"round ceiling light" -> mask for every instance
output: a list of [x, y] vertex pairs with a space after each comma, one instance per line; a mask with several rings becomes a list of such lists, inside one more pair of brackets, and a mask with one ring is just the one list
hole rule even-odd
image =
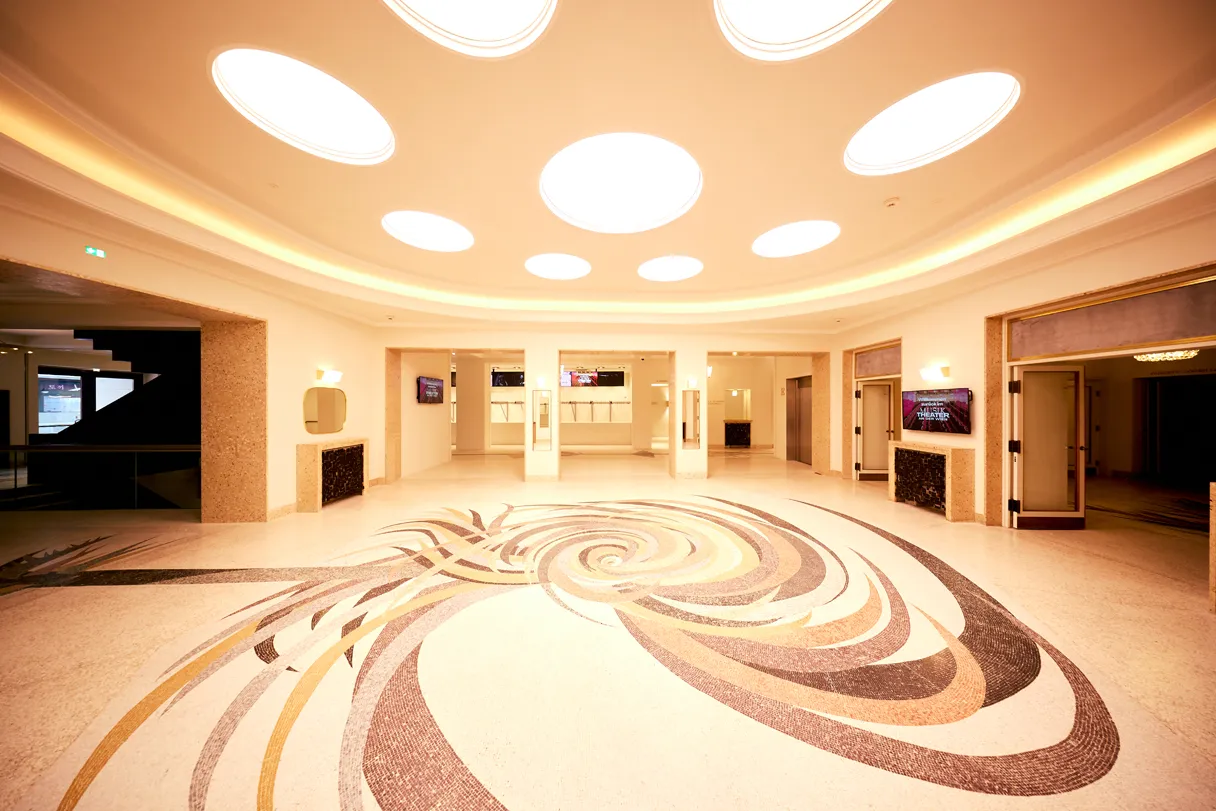
[[474, 237], [468, 229], [454, 221], [438, 215], [417, 211], [395, 211], [387, 214], [382, 218], [382, 226], [391, 236], [409, 245], [426, 250], [440, 252], [457, 252], [466, 250], [474, 244]]
[[649, 281], [664, 282], [674, 282], [689, 279], [699, 274], [705, 265], [699, 260], [688, 256], [670, 255], [649, 260], [641, 264], [638, 269], [638, 275]]
[[552, 280], [571, 280], [583, 277], [589, 274], [591, 270], [591, 264], [582, 258], [572, 255], [556, 253], [549, 253], [531, 257], [525, 261], [525, 268], [532, 274], [541, 278]]
[[805, 254], [826, 246], [835, 240], [841, 233], [840, 226], [836, 222], [820, 220], [809, 220], [790, 223], [777, 227], [763, 234], [754, 241], [752, 247], [753, 253], [766, 258], [783, 258]]
[[702, 187], [702, 172], [695, 159], [678, 145], [652, 135], [636, 133], [610, 133], [589, 137], [567, 146], [550, 159], [541, 173], [540, 190], [543, 200], [553, 213], [574, 226], [597, 233], [624, 234], [644, 232], [672, 222], [688, 211], [699, 197]]
[[892, 0], [821, 0], [817, 2], [802, 0], [714, 0], [714, 10], [719, 25], [728, 42], [742, 54], [762, 61], [785, 61], [800, 58], [827, 48], [854, 33], [885, 9]]
[[387, 122], [374, 107], [348, 86], [316, 68], [281, 54], [255, 49], [238, 48], [219, 53], [212, 65], [212, 77], [221, 94], [243, 116], [269, 134], [308, 153], [334, 161], [357, 165], [377, 164], [389, 158], [395, 149], [393, 132]]
[[444, 47], [470, 56], [488, 58], [501, 57], [516, 53], [531, 45], [546, 29], [557, 7], [557, 0], [385, 0], [386, 4], [402, 19], [421, 34]]
[[863, 175], [887, 175], [905, 171], [931, 163], [955, 152], [974, 142], [996, 126], [1014, 107], [1020, 96], [1020, 84], [1013, 76], [998, 72], [980, 72], [952, 78], [927, 87], [895, 103], [869, 121], [851, 139], [845, 151], [844, 162], [849, 171]]

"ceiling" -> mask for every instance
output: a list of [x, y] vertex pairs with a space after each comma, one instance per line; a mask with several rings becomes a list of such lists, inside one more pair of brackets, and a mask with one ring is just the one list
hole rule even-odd
[[[446, 50], [402, 23], [381, 0], [262, 0], [125, 0], [103, 3], [6, 0], [0, 13], [0, 49], [90, 117], [131, 143], [148, 166], [160, 161], [228, 200], [230, 212], [261, 228], [287, 233], [321, 257], [394, 282], [490, 299], [568, 302], [572, 321], [587, 302], [606, 300], [688, 308], [765, 294], [777, 295], [859, 277], [938, 249], [968, 229], [1112, 154], [1210, 99], [1216, 72], [1216, 5], [1208, 0], [1167, 0], [1149, 5], [1088, 0], [897, 0], [858, 33], [821, 52], [792, 62], [760, 63], [734, 52], [717, 28], [710, 0], [562, 1], [546, 33], [523, 52], [503, 59], [479, 60]], [[208, 65], [217, 52], [239, 45], [273, 50], [318, 66], [355, 89], [384, 115], [396, 134], [396, 153], [376, 166], [352, 166], [319, 159], [268, 136], [234, 111], [212, 84]], [[551, 156], [580, 138], [615, 131], [646, 132], [675, 142], [693, 154], [704, 174], [703, 194], [687, 214], [665, 226], [639, 234], [607, 235], [582, 231], [554, 216], [538, 194], [539, 174]], [[1010, 116], [979, 141], [935, 163], [894, 176], [851, 175], [842, 162], [844, 146], [863, 123], [902, 97], [945, 78], [981, 70], [1009, 71], [1022, 83], [1022, 96]], [[432, 253], [397, 242], [380, 228], [381, 216], [396, 209], [418, 209], [453, 218], [474, 232], [474, 248], [460, 253]], [[830, 219], [842, 225], [841, 238], [810, 255], [764, 260], [749, 250], [754, 238], [777, 225], [801, 219]], [[592, 262], [591, 275], [565, 283], [534, 278], [522, 266], [527, 257], [544, 252], [574, 253]], [[638, 278], [636, 267], [646, 259], [674, 252], [703, 260], [705, 271], [688, 281], [661, 285]]]

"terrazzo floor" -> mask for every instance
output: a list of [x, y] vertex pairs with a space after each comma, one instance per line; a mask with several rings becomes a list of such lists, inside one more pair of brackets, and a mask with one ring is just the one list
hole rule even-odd
[[0, 529], [0, 749], [0, 808], [43, 809], [843, 809], [1211, 809], [1216, 804], [1216, 618], [1206, 611], [1207, 536], [1099, 514], [1084, 532], [1023, 532], [947, 523], [937, 514], [885, 500], [885, 483], [853, 483], [756, 454], [713, 457], [708, 481], [672, 481], [663, 458], [570, 456], [560, 483], [524, 483], [511, 456], [468, 457], [309, 515], [293, 515], [267, 525], [200, 526], [189, 513], [6, 514]]

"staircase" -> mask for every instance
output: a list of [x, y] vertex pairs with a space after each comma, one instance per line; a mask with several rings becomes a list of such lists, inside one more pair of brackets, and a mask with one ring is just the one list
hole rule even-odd
[[31, 444], [78, 446], [82, 450], [30, 452], [28, 464], [29, 487], [18, 498], [14, 492], [0, 509], [63, 509], [65, 503], [76, 509], [139, 508], [198, 508], [200, 496], [199, 451], [130, 450], [116, 451], [85, 449], [98, 446], [198, 446], [201, 437], [200, 333], [187, 330], [76, 330], [75, 338], [91, 340], [95, 350], [109, 350], [113, 359], [129, 362], [133, 372], [158, 376], [54, 435], [30, 436]]

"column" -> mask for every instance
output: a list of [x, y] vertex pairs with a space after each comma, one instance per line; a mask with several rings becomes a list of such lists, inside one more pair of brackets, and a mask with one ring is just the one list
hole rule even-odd
[[456, 453], [475, 454], [485, 453], [489, 446], [489, 371], [483, 358], [458, 355], [456, 360], [457, 390], [457, 416]]
[[[702, 479], [708, 476], [708, 393], [707, 378], [708, 356], [706, 344], [679, 346], [672, 356], [671, 366], [673, 374], [669, 381], [673, 389], [671, 397], [671, 411], [672, 419], [669, 434], [671, 442], [672, 475], [677, 478], [688, 479]], [[684, 411], [684, 391], [693, 390], [700, 393], [699, 422], [699, 447], [692, 449], [684, 449], [682, 426], [686, 419]]]

